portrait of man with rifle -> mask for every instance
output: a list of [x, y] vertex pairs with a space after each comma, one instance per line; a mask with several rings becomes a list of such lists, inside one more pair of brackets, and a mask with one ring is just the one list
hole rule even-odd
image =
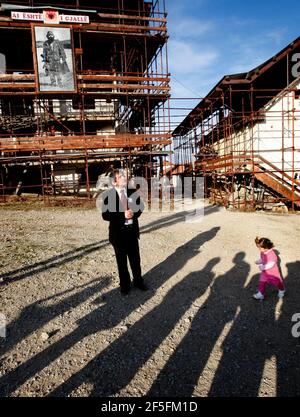
[[52, 31], [48, 31], [46, 35], [47, 39], [43, 45], [43, 52], [42, 57], [46, 76], [50, 76], [50, 81], [52, 86], [56, 86], [63, 87], [62, 80], [62, 75], [70, 71], [67, 64], [66, 59], [66, 54], [62, 43], [60, 40], [56, 39]]

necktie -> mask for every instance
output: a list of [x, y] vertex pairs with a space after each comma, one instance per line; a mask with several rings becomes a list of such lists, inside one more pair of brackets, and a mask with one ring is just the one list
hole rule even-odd
[[120, 192], [120, 199], [123, 207], [126, 212], [128, 209], [128, 201], [126, 196], [125, 193], [124, 189], [123, 188]]

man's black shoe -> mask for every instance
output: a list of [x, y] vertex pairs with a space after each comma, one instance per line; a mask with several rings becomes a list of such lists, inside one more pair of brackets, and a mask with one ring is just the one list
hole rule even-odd
[[144, 282], [143, 281], [139, 281], [137, 282], [133, 282], [134, 287], [135, 287], [143, 291], [147, 291], [148, 289], [148, 288]]

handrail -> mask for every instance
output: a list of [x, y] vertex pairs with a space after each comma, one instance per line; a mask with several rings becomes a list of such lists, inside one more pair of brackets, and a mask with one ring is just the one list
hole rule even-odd
[[[255, 165], [255, 166], [263, 164], [268, 166], [273, 170], [259, 171], [255, 171], [256, 174], [261, 173], [269, 174], [274, 177], [280, 182], [290, 187], [294, 184], [300, 187], [300, 182], [295, 179], [288, 174], [284, 171], [278, 169], [278, 167], [258, 154], [249, 155], [245, 154], [238, 155], [226, 155], [218, 158], [205, 161], [198, 161], [197, 165], [211, 166], [213, 168], [217, 168], [218, 163], [224, 165], [219, 167], [233, 166], [240, 165], [241, 161], [243, 164], [247, 163]], [[284, 178], [282, 178], [277, 174], [281, 174]]]
[[[147, 94], [154, 96], [163, 96], [170, 93], [170, 77], [166, 75], [151, 74], [151, 75], [142, 74], [138, 75], [100, 74], [90, 74], [78, 73], [76, 77], [78, 88], [95, 95], [108, 93], [107, 91], [114, 96], [128, 94], [128, 93], [136, 95]], [[13, 95], [16, 91], [21, 95], [34, 94], [36, 87], [34, 74], [0, 74], [0, 95]]]
[[[274, 174], [279, 173], [281, 174], [288, 179], [288, 180], [297, 185], [300, 187], [300, 182], [294, 179], [284, 171], [280, 170], [273, 164], [269, 161], [264, 158], [260, 155], [254, 155], [265, 164], [270, 166], [274, 171], [270, 171]], [[288, 181], [287, 183], [290, 185]], [[279, 179], [282, 180], [282, 178]], [[278, 178], [278, 175], [277, 176]]]

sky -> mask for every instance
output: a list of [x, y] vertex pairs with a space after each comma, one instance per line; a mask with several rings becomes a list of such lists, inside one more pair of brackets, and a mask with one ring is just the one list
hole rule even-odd
[[[248, 71], [270, 58], [299, 36], [300, 36], [300, 2], [293, 0], [288, 1], [278, 0], [253, 0], [248, 3], [240, 1], [220, 0], [165, 0], [168, 17], [168, 27], [169, 39], [168, 44], [169, 70], [171, 74], [172, 99], [171, 104], [172, 108], [176, 107], [193, 108], [218, 82], [225, 75]], [[176, 119], [179, 123], [189, 111], [176, 110], [172, 112], [172, 130]], [[187, 98], [198, 98], [195, 100], [174, 100], [182, 97]]]

